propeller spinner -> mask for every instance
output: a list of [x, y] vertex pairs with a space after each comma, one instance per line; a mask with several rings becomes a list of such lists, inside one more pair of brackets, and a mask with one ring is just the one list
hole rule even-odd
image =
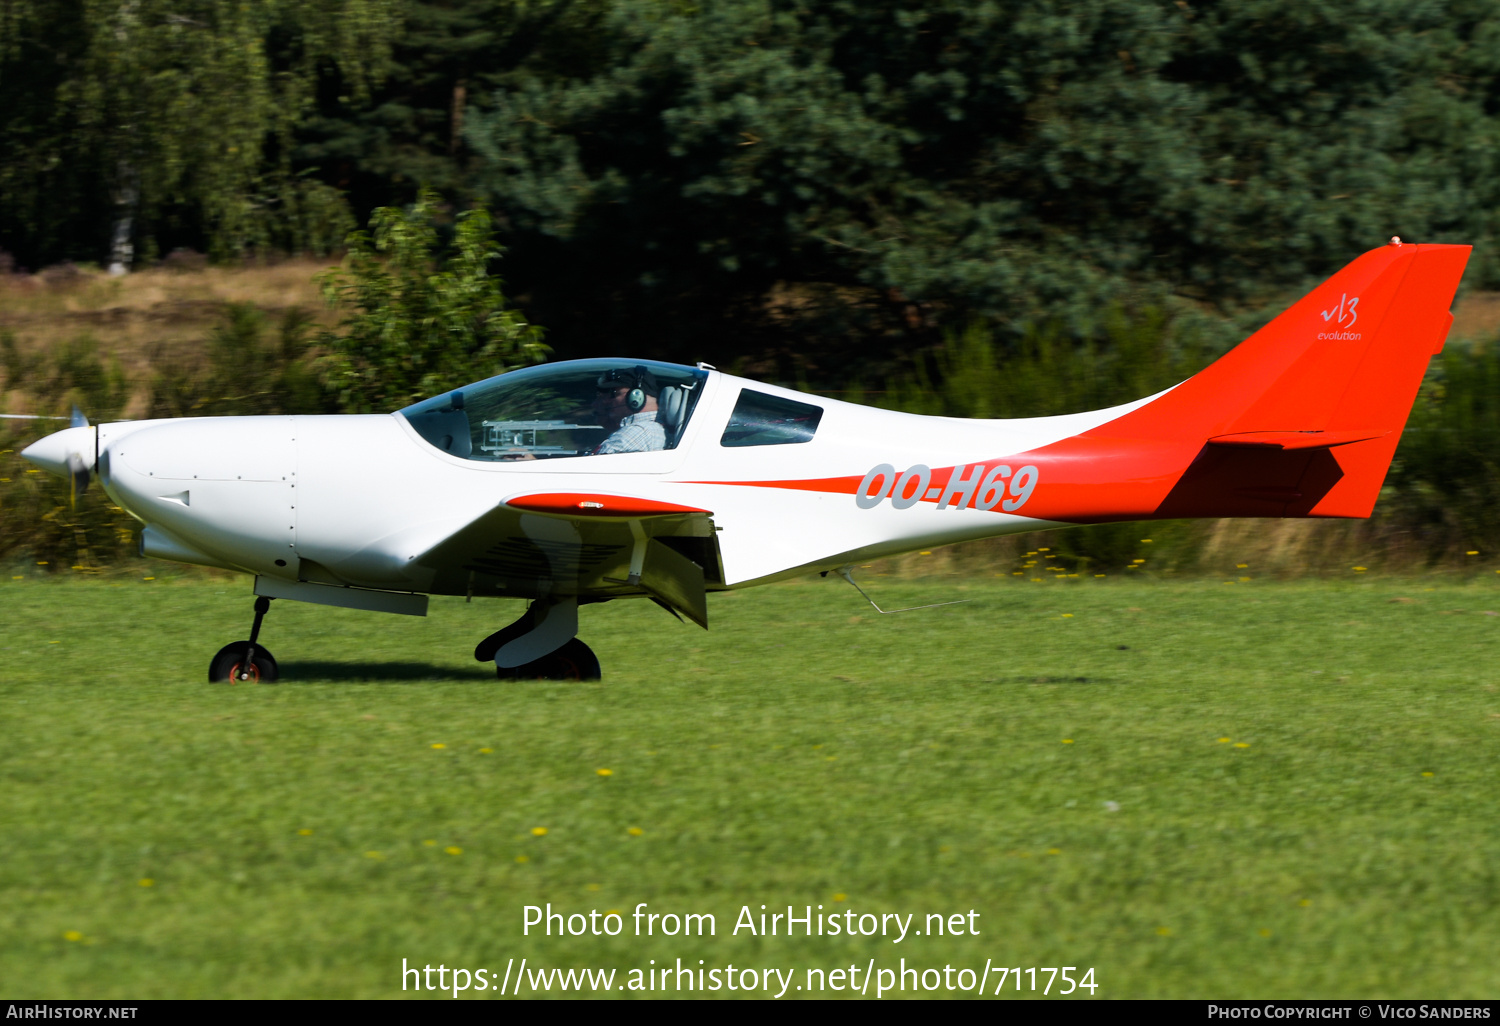
[[[90, 425], [85, 415], [75, 407], [72, 414], [70, 427], [44, 437], [22, 451], [20, 455], [47, 472], [70, 481], [70, 498], [74, 503], [86, 491], [96, 465], [97, 429]], [[37, 417], [33, 419], [62, 419]]]

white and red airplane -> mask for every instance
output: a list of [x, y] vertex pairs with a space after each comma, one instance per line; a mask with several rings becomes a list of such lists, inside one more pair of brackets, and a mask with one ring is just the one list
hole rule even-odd
[[619, 598], [646, 597], [707, 627], [707, 593], [848, 568], [872, 558], [1014, 532], [1114, 521], [1204, 517], [1365, 517], [1370, 514], [1428, 363], [1442, 347], [1470, 246], [1403, 244], [1397, 239], [1360, 257], [1201, 373], [1162, 393], [1111, 409], [1047, 418], [982, 421], [911, 415], [820, 398], [698, 367], [612, 358], [538, 365], [477, 382], [388, 415], [221, 417], [79, 425], [42, 438], [21, 455], [81, 487], [96, 475], [111, 499], [143, 522], [143, 555], [252, 573], [257, 600], [251, 637], [222, 648], [209, 668], [211, 681], [275, 681], [277, 665], [258, 637], [271, 598], [425, 616], [429, 594], [530, 599], [526, 614], [475, 649], [506, 678], [596, 678], [599, 662], [577, 636], [579, 605]]

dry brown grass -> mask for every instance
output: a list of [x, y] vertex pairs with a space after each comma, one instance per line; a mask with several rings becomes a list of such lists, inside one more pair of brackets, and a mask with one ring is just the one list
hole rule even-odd
[[[296, 306], [329, 324], [333, 319], [313, 282], [314, 275], [335, 265], [329, 260], [301, 258], [261, 266], [213, 267], [190, 271], [153, 269], [113, 278], [101, 272], [0, 276], [0, 331], [11, 331], [22, 354], [48, 349], [83, 335], [92, 336], [104, 358], [118, 360], [128, 380], [138, 387], [149, 379], [154, 367], [198, 368], [206, 361], [204, 341], [220, 322], [227, 303], [250, 303], [273, 318]], [[2, 382], [3, 406], [11, 412], [26, 412], [30, 397], [25, 382]], [[140, 392], [122, 415], [138, 417], [145, 396]]]

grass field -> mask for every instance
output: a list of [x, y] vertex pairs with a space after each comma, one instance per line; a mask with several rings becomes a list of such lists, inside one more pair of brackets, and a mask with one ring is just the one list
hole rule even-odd
[[[1500, 576], [1491, 581], [1360, 579], [1345, 583], [874, 581], [876, 595], [894, 605], [968, 598], [969, 603], [882, 618], [833, 578], [714, 597], [712, 633], [677, 624], [653, 606], [620, 602], [585, 609], [583, 633], [606, 667], [603, 684], [502, 684], [468, 655], [474, 642], [520, 608], [440, 599], [422, 620], [276, 602], [262, 638], [282, 664], [281, 686], [211, 686], [203, 681], [211, 653], [247, 632], [251, 601], [245, 581], [5, 581], [0, 588], [0, 988], [7, 997], [401, 996], [401, 961], [503, 972], [510, 958], [553, 967], [648, 968], [675, 963], [792, 969], [866, 967], [1074, 966], [1093, 969], [1099, 996], [1494, 997], [1500, 988], [1500, 824], [1494, 810], [1500, 770]], [[740, 906], [877, 913], [977, 912], [978, 937], [732, 937]], [[714, 912], [715, 937], [614, 937], [522, 937], [522, 906], [549, 902], [559, 911]]]

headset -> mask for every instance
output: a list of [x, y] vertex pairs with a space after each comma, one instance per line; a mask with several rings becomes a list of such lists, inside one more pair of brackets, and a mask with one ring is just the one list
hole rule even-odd
[[599, 377], [598, 384], [600, 388], [616, 387], [630, 382], [631, 386], [625, 397], [626, 406], [633, 414], [639, 412], [646, 404], [648, 397], [646, 385], [652, 383], [652, 377], [645, 366], [638, 366], [630, 370], [620, 369], [609, 371]]

